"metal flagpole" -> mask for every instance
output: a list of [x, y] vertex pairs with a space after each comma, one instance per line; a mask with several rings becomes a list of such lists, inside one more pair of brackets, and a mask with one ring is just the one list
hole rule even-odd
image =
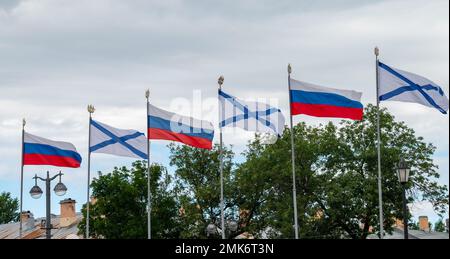
[[[296, 191], [296, 185], [295, 164], [295, 157], [294, 136], [294, 131], [293, 124], [292, 111], [290, 107], [290, 112], [291, 144], [292, 168], [293, 190], [293, 196], [294, 216], [295, 238], [295, 239], [299, 239], [298, 226], [297, 206]], [[288, 64], [288, 81], [289, 93], [289, 97], [290, 105], [292, 102], [290, 76], [292, 69], [290, 64]]]
[[90, 236], [89, 231], [90, 211], [90, 161], [91, 153], [90, 149], [91, 145], [91, 127], [92, 113], [94, 113], [95, 109], [93, 105], [88, 105], [87, 109], [89, 113], [89, 128], [88, 133], [89, 131], [88, 144], [88, 165], [87, 186], [87, 193], [86, 214], [86, 239], [89, 239]]
[[20, 213], [19, 215], [20, 219], [19, 238], [20, 239], [22, 238], [23, 222], [22, 218], [23, 202], [23, 180], [24, 162], [24, 132], [25, 134], [24, 128], [26, 124], [26, 120], [24, 118], [22, 121], [22, 144], [21, 163], [21, 179], [20, 198]]
[[148, 239], [151, 239], [151, 194], [150, 183], [151, 179], [150, 160], [150, 137], [149, 128], [150, 128], [148, 115], [149, 117], [149, 90], [146, 90], [145, 94], [147, 101], [147, 135], [148, 133], [147, 140], [147, 152], [148, 156], [147, 163], [147, 174], [148, 172], [147, 180], [148, 190], [147, 194], [148, 196], [147, 207], [147, 211], [148, 217], [147, 215], [148, 235]]
[[376, 60], [376, 87], [377, 109], [377, 145], [378, 167], [378, 183], [379, 205], [379, 214], [380, 234], [380, 238], [383, 239], [384, 233], [383, 207], [382, 206], [382, 185], [381, 162], [381, 149], [380, 144], [381, 146], [380, 127], [380, 114], [379, 103], [380, 105], [379, 96], [379, 58], [378, 60], [379, 54], [379, 49], [377, 46], [374, 51], [375, 52]]
[[[223, 183], [223, 145], [222, 128], [220, 124], [220, 111], [221, 113], [220, 104], [220, 100], [219, 103], [219, 107], [218, 105], [219, 115], [219, 124], [220, 144], [219, 148], [220, 166], [219, 168], [220, 172], [220, 186], [221, 190], [220, 199], [221, 219], [222, 240], [223, 239], [225, 239], [225, 233], [224, 212], [224, 204]], [[221, 89], [224, 81], [224, 77], [220, 76], [218, 80], [219, 88], [219, 92]]]

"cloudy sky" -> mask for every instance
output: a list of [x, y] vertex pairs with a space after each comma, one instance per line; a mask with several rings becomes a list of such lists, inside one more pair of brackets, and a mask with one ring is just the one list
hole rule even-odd
[[[78, 200], [77, 209], [85, 202], [88, 122], [87, 104], [94, 104], [97, 109], [94, 116], [97, 120], [118, 127], [146, 130], [144, 89], [150, 88], [152, 104], [185, 114], [216, 121], [215, 98], [218, 76], [224, 74], [225, 80], [224, 89], [241, 98], [276, 100], [283, 111], [288, 108], [286, 64], [293, 63], [293, 78], [333, 87], [351, 89], [363, 92], [363, 103], [373, 103], [375, 99], [374, 45], [380, 47], [382, 60], [387, 64], [428, 77], [440, 85], [448, 95], [449, 77], [449, 2], [445, 0], [389, 0], [384, 1], [352, 0], [331, 1], [295, 0], [184, 1], [122, 0], [0, 0], [0, 191], [7, 191], [19, 197], [21, 118], [27, 118], [27, 132], [44, 137], [73, 142], [86, 161], [80, 169], [63, 169], [63, 180], [69, 188], [67, 196]], [[442, 175], [441, 183], [449, 184], [449, 118], [434, 110], [415, 104], [387, 102], [382, 104], [392, 112], [398, 120], [404, 121], [428, 142], [433, 143], [437, 148], [434, 158]], [[36, 216], [44, 216], [45, 200], [32, 200], [27, 193], [33, 184], [32, 175], [43, 175], [46, 170], [56, 173], [58, 168], [29, 166], [25, 168], [24, 209], [33, 211]], [[134, 160], [94, 154], [92, 158], [92, 172], [111, 170], [114, 165], [128, 165]], [[224, 134], [225, 143], [233, 145], [238, 154], [252, 135], [241, 131]], [[168, 165], [166, 142], [152, 144], [153, 161]], [[414, 216], [425, 215], [437, 220], [427, 204], [419, 203], [414, 206]], [[298, 115], [294, 121], [306, 121], [311, 125], [326, 121]], [[53, 196], [52, 213], [59, 214], [58, 198]]]

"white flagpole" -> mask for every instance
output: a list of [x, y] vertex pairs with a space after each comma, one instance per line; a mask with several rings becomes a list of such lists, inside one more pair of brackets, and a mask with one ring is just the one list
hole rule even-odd
[[[221, 190], [220, 197], [221, 220], [222, 239], [225, 239], [225, 233], [224, 212], [224, 204], [223, 183], [223, 145], [222, 128], [220, 124], [220, 118], [221, 118], [220, 114], [221, 110], [220, 105], [220, 100], [219, 102], [219, 107], [218, 105], [219, 115], [219, 124], [220, 144], [219, 150], [220, 164], [220, 168], [219, 166], [220, 174], [220, 186]], [[219, 92], [221, 89], [224, 81], [224, 77], [220, 76], [218, 80], [219, 88]]]
[[382, 185], [381, 162], [381, 140], [380, 134], [381, 136], [380, 129], [380, 111], [379, 104], [380, 106], [379, 95], [379, 58], [378, 60], [379, 54], [379, 49], [380, 48], [376, 47], [374, 53], [375, 51], [376, 61], [376, 81], [377, 115], [377, 145], [378, 167], [378, 183], [379, 205], [379, 214], [380, 234], [380, 238], [383, 239], [384, 235], [384, 222], [383, 217], [382, 196]]
[[87, 185], [87, 193], [86, 214], [86, 239], [89, 239], [90, 235], [89, 232], [90, 212], [90, 161], [91, 153], [90, 149], [91, 145], [91, 127], [92, 113], [94, 113], [95, 109], [93, 105], [88, 105], [87, 109], [89, 113], [89, 128], [88, 133], [89, 131], [88, 142], [88, 164]]
[[23, 202], [23, 180], [24, 162], [24, 132], [25, 134], [24, 128], [26, 124], [26, 120], [24, 118], [22, 121], [22, 144], [21, 163], [21, 179], [20, 198], [20, 213], [19, 215], [20, 219], [19, 238], [20, 239], [22, 238], [23, 224], [22, 218]]
[[[292, 168], [293, 190], [293, 195], [294, 217], [295, 239], [299, 239], [298, 226], [297, 204], [296, 195], [296, 185], [295, 164], [295, 156], [294, 135], [294, 131], [293, 124], [292, 111], [290, 107], [290, 112], [291, 144]], [[290, 79], [290, 75], [292, 71], [291, 65], [289, 63], [288, 65], [288, 75], [289, 105], [291, 105], [292, 101]]]
[[150, 184], [151, 180], [150, 159], [150, 139], [149, 132], [150, 124], [148, 116], [149, 116], [149, 90], [146, 90], [145, 94], [147, 102], [147, 117], [146, 115], [147, 123], [147, 152], [148, 156], [147, 161], [147, 174], [148, 172], [147, 179], [147, 185], [148, 190], [147, 195], [148, 195], [147, 206], [147, 217], [148, 235], [148, 239], [151, 239], [151, 193]]

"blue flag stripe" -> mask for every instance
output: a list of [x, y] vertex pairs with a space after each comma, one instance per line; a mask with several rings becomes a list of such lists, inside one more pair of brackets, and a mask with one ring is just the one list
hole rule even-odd
[[[191, 126], [180, 123], [175, 122], [166, 120], [162, 118], [154, 116], [148, 116], [149, 128], [153, 128], [160, 129], [176, 133], [178, 133], [193, 137], [197, 137], [206, 139], [212, 142], [214, 135], [214, 131], [206, 129], [200, 128], [191, 127]], [[173, 126], [177, 128], [175, 130]]]
[[65, 157], [70, 157], [76, 160], [77, 161], [81, 162], [82, 160], [81, 155], [76, 152], [69, 150], [65, 150], [52, 146], [44, 144], [34, 143], [24, 143], [24, 154], [34, 154], [51, 155]]
[[357, 101], [352, 100], [344, 96], [332, 93], [314, 92], [305, 91], [299, 90], [291, 90], [291, 94], [293, 102], [296, 103], [313, 104], [317, 104], [335, 106], [354, 108], [363, 108], [362, 103]]

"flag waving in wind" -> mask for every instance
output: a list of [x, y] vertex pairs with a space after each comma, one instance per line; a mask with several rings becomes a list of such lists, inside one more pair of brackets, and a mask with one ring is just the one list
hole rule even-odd
[[190, 117], [183, 116], [160, 109], [150, 104], [148, 107], [149, 112], [148, 117], [148, 139], [155, 139], [175, 141], [194, 147], [206, 149], [211, 149], [214, 135], [214, 129], [211, 122], [200, 120]]
[[219, 90], [220, 127], [238, 127], [248, 131], [271, 133], [280, 136], [284, 129], [285, 119], [279, 108], [272, 107], [265, 103], [255, 102], [247, 102], [239, 99], [226, 93], [221, 90]]
[[62, 167], [79, 168], [82, 160], [80, 155], [73, 144], [66, 142], [59, 141], [55, 141], [36, 136], [28, 133], [24, 132], [23, 155], [23, 165], [48, 165]]
[[99, 153], [110, 154], [120, 156], [131, 157], [141, 159], [147, 159], [147, 140], [144, 134], [135, 130], [130, 130], [118, 129], [99, 122], [91, 119], [90, 126], [91, 133], [90, 152], [95, 153]]
[[449, 108], [449, 100], [445, 95], [441, 87], [428, 79], [415, 74], [390, 67], [384, 63], [378, 62], [379, 74], [379, 101], [396, 101], [418, 103], [438, 110], [442, 113], [446, 115]]
[[291, 113], [293, 115], [303, 114], [311, 116], [320, 117], [345, 118], [356, 120], [362, 120], [363, 114], [363, 105], [361, 102], [362, 93], [351, 90], [344, 90], [325, 87], [290, 79]]

